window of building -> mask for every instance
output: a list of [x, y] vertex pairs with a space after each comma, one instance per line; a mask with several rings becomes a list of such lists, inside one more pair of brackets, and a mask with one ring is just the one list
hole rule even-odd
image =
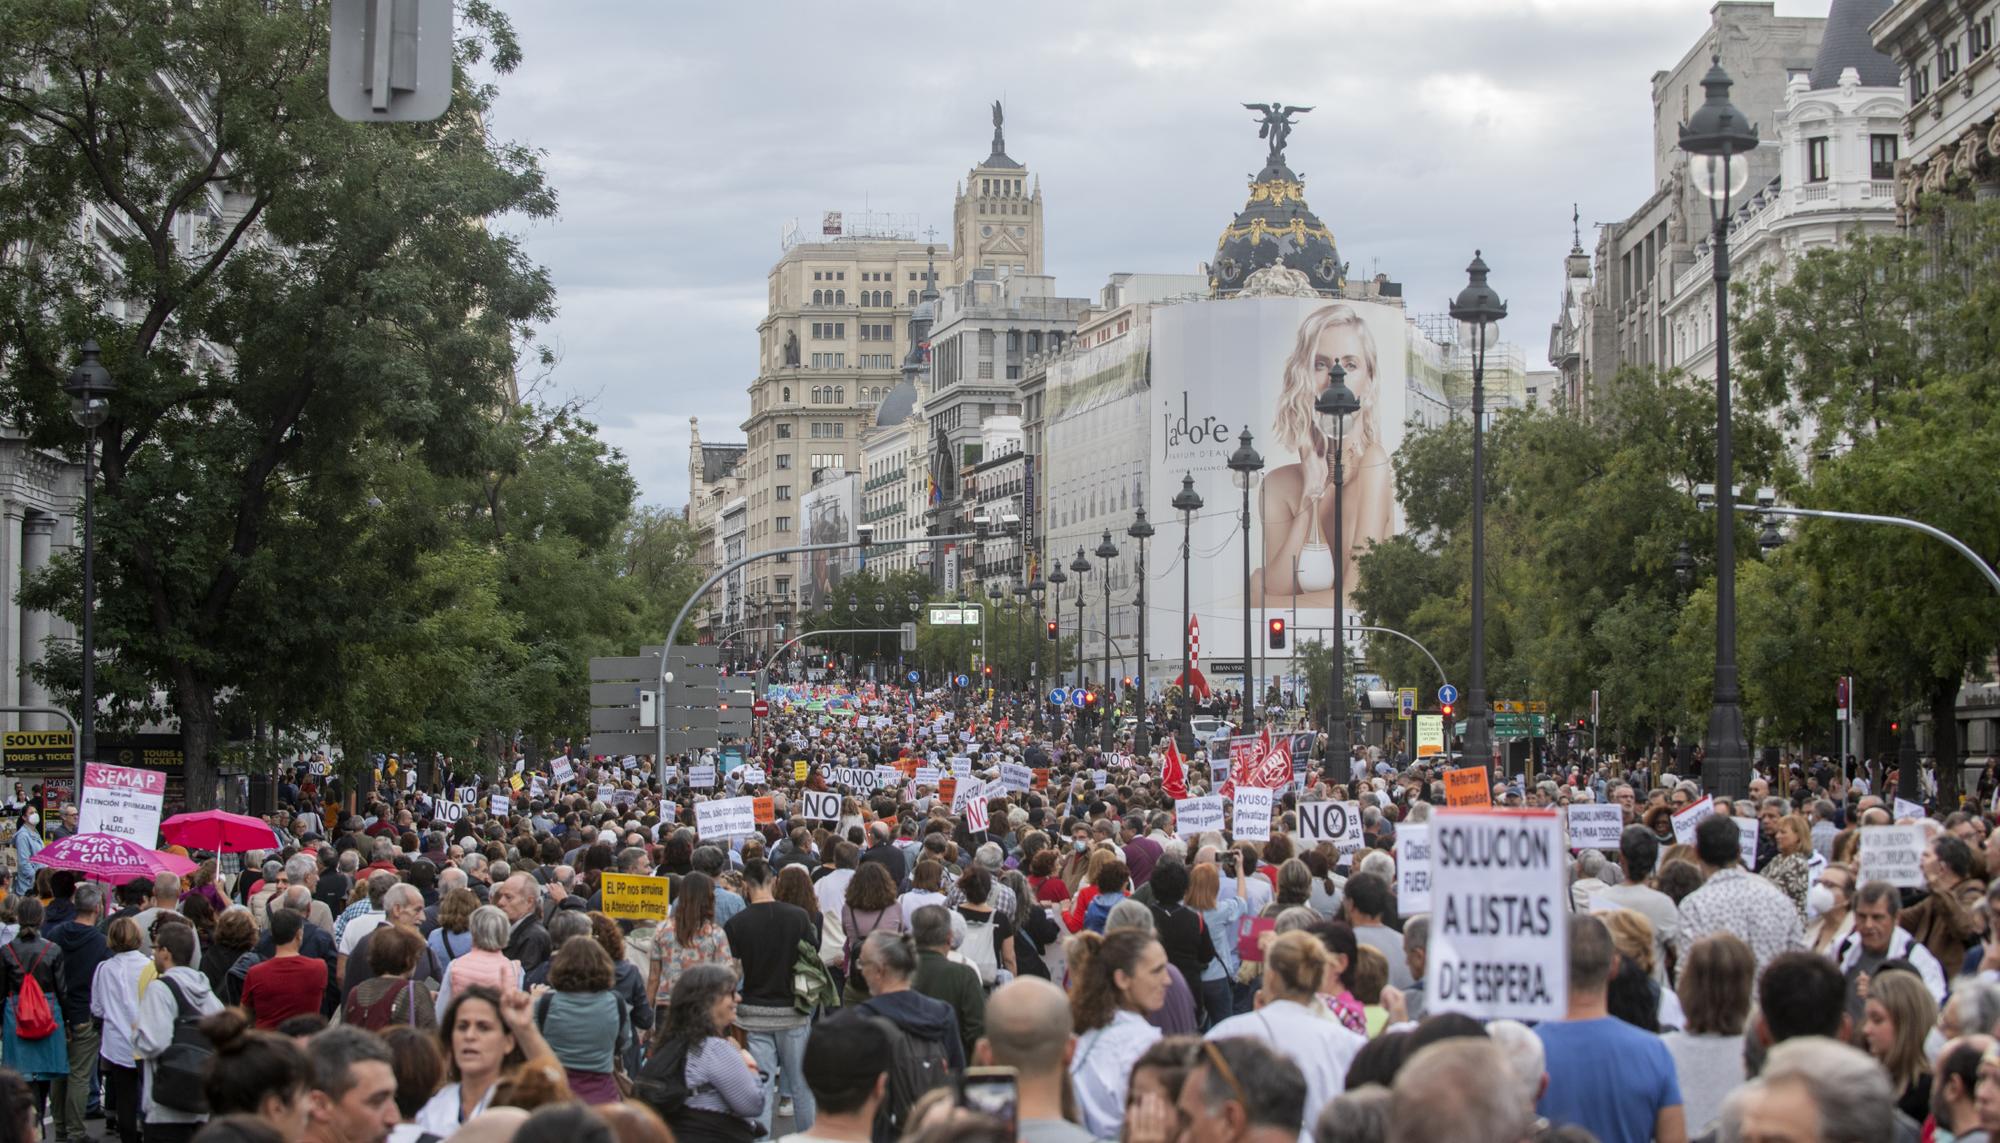
[[978, 350], [983, 355], [989, 356], [993, 353], [995, 340], [993, 330], [981, 330], [978, 336]]
[[1830, 176], [1828, 146], [1830, 140], [1826, 137], [1814, 137], [1807, 140], [1807, 182], [1827, 182]]
[[792, 426], [788, 423], [780, 423], [776, 426], [778, 439], [790, 439]]
[[1937, 81], [1943, 83], [1951, 79], [1958, 72], [1960, 64], [1960, 45], [1956, 42], [1940, 44], [1937, 54]]
[[1910, 82], [1910, 97], [1913, 103], [1920, 101], [1929, 95], [1931, 89], [1930, 64], [1912, 66]]
[[844, 271], [836, 271], [834, 276], [836, 280], [844, 281]]
[[780, 485], [776, 487], [776, 499], [779, 501], [788, 501], [792, 499], [792, 490], [790, 485]]
[[833, 295], [833, 304], [845, 305], [845, 290], [836, 290]]
[[1894, 168], [1898, 156], [1899, 138], [1894, 134], [1875, 134], [1870, 136], [1870, 177], [1874, 180], [1891, 180], [1894, 176]]
[[912, 306], [916, 305], [918, 298], [917, 290], [912, 289], [908, 291], [908, 304]]
[[787, 403], [793, 400], [791, 388], [785, 386], [782, 390], [782, 400]]
[[[789, 470], [792, 466], [792, 455], [781, 453], [776, 455], [776, 468], [780, 470]], [[789, 431], [782, 435], [789, 437]], [[789, 429], [789, 426], [780, 426], [783, 428]]]
[[1968, 22], [1967, 38], [1968, 54], [1971, 59], [1978, 59], [1992, 48], [1992, 18], [1990, 14]]
[[788, 516], [779, 516], [775, 518], [775, 530], [780, 533], [788, 533], [792, 531], [792, 518]]

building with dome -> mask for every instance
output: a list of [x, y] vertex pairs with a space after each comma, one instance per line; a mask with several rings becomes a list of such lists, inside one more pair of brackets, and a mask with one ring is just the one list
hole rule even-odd
[[1245, 104], [1264, 115], [1260, 137], [1270, 140], [1266, 164], [1250, 183], [1248, 200], [1220, 236], [1213, 261], [1208, 265], [1210, 292], [1219, 299], [1238, 295], [1258, 271], [1281, 265], [1304, 276], [1306, 285], [1322, 296], [1338, 296], [1346, 275], [1332, 233], [1305, 202], [1303, 180], [1288, 167], [1285, 151], [1294, 116], [1311, 109], [1277, 104]]

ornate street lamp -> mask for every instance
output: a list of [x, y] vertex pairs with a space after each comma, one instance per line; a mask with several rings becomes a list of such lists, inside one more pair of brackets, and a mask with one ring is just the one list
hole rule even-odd
[[[118, 386], [101, 362], [99, 345], [92, 339], [81, 346], [81, 359], [63, 387], [70, 397], [72, 420], [87, 432], [83, 481], [82, 595], [81, 608], [80, 757], [85, 762], [95, 762], [95, 716], [96, 712], [94, 618], [94, 463], [97, 431], [108, 418], [111, 398]], [[72, 775], [80, 786], [81, 775]]]
[[1078, 613], [1077, 629], [1079, 641], [1077, 656], [1076, 686], [1080, 688], [1084, 685], [1084, 664], [1085, 656], [1083, 647], [1085, 615], [1085, 577], [1092, 570], [1092, 566], [1086, 557], [1083, 548], [1079, 544], [1075, 557], [1069, 565], [1078, 583], [1076, 602]]
[[1736, 601], [1734, 567], [1735, 517], [1728, 310], [1730, 198], [1748, 182], [1749, 154], [1758, 144], [1757, 130], [1729, 100], [1732, 83], [1717, 54], [1702, 82], [1707, 99], [1680, 129], [1680, 147], [1689, 154], [1689, 177], [1711, 204], [1715, 314], [1715, 364], [1717, 404], [1716, 485], [1716, 659], [1712, 704], [1706, 736], [1703, 772], [1713, 793], [1735, 799], [1748, 794], [1748, 744], [1743, 722], [1736, 652]]
[[1246, 426], [1239, 438], [1239, 447], [1228, 457], [1227, 464], [1242, 492], [1241, 530], [1243, 537], [1242, 651], [1243, 657], [1243, 731], [1247, 733], [1255, 729], [1255, 681], [1252, 676], [1251, 583], [1252, 521], [1250, 506], [1251, 491], [1256, 485], [1259, 473], [1265, 466], [1264, 458], [1254, 449], [1252, 435]]
[[1506, 316], [1507, 306], [1487, 283], [1488, 268], [1477, 250], [1468, 268], [1469, 283], [1450, 306], [1450, 316], [1473, 327], [1472, 461], [1472, 564], [1470, 580], [1470, 675], [1465, 705], [1466, 727], [1463, 748], [1465, 756], [1489, 768], [1492, 760], [1491, 709], [1485, 688], [1484, 571], [1484, 527], [1485, 471], [1483, 446], [1485, 411], [1484, 369], [1488, 327]]
[[1103, 531], [1101, 542], [1094, 551], [1103, 569], [1104, 620], [1103, 669], [1103, 685], [1106, 697], [1100, 712], [1102, 727], [1100, 734], [1101, 747], [1108, 752], [1114, 747], [1114, 716], [1117, 705], [1117, 691], [1111, 672], [1111, 649], [1112, 613], [1110, 603], [1111, 561], [1119, 557], [1119, 549], [1113, 544], [1108, 528]]
[[[1061, 648], [1062, 608], [1063, 586], [1069, 579], [1059, 559], [1054, 562], [1047, 578], [1047, 598], [1053, 605], [1050, 611], [1051, 620], [1056, 626], [1056, 635], [1051, 677], [1059, 687], [1063, 676]], [[1058, 711], [1053, 721], [1056, 729], [1060, 730], [1062, 712]]]
[[1134, 756], [1142, 762], [1149, 757], [1150, 745], [1148, 729], [1148, 660], [1146, 642], [1147, 626], [1145, 554], [1147, 541], [1155, 534], [1155, 528], [1148, 522], [1144, 506], [1135, 509], [1135, 517], [1125, 534], [1137, 541], [1134, 602], [1137, 626], [1137, 697], [1135, 705], [1137, 716], [1134, 738]]
[[[1346, 372], [1337, 360], [1330, 366], [1329, 383], [1315, 398], [1314, 410], [1321, 420], [1319, 428], [1324, 436], [1330, 429], [1333, 443], [1334, 526], [1332, 535], [1335, 608], [1335, 632], [1328, 726], [1329, 732], [1329, 780], [1342, 784], [1350, 780], [1351, 752], [1347, 711], [1344, 570], [1349, 546], [1343, 529], [1345, 420], [1360, 409], [1359, 399], [1345, 381]], [[1316, 502], [1310, 509], [1317, 512]]]
[[1191, 473], [1185, 473], [1182, 486], [1171, 502], [1171, 507], [1183, 515], [1184, 532], [1180, 557], [1183, 568], [1183, 601], [1180, 638], [1182, 645], [1181, 700], [1178, 717], [1182, 753], [1191, 755], [1193, 748], [1191, 721], [1191, 707], [1193, 695], [1191, 645], [1192, 641], [1192, 620], [1190, 606], [1191, 566], [1191, 531], [1193, 515], [1204, 507], [1204, 501], [1195, 489]]

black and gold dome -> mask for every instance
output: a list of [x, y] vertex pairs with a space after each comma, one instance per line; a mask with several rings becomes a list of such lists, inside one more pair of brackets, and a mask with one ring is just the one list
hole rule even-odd
[[1245, 104], [1263, 115], [1260, 137], [1271, 140], [1266, 165], [1251, 183], [1248, 202], [1223, 231], [1209, 269], [1210, 290], [1215, 297], [1229, 297], [1240, 291], [1254, 272], [1277, 264], [1302, 273], [1316, 292], [1329, 295], [1337, 294], [1345, 277], [1332, 234], [1305, 202], [1302, 181], [1286, 164], [1284, 150], [1293, 114], [1311, 109], [1273, 104]]

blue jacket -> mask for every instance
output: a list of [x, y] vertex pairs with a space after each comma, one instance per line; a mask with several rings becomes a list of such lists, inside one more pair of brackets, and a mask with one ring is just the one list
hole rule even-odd
[[34, 891], [35, 878], [40, 866], [32, 862], [31, 858], [45, 846], [37, 828], [23, 822], [18, 826], [14, 836], [14, 844], [17, 856], [17, 871], [13, 881], [12, 892], [19, 897]]

